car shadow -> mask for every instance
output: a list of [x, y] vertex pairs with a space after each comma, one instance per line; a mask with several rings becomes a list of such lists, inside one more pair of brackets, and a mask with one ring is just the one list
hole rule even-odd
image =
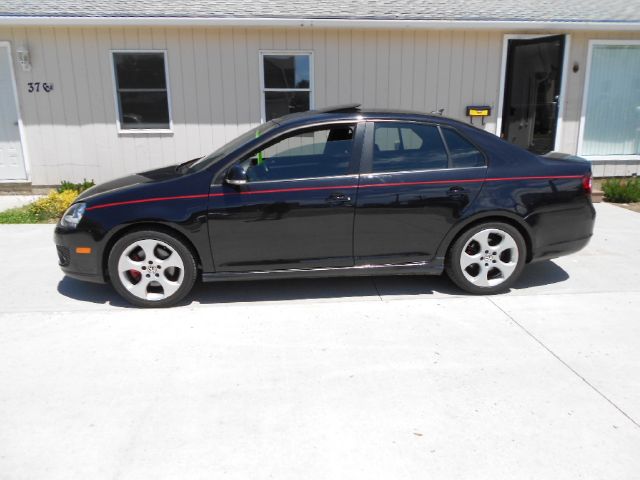
[[[438, 276], [407, 275], [402, 276], [346, 277], [304, 279], [218, 282], [208, 283], [198, 282], [191, 293], [177, 305], [186, 306], [194, 302], [204, 304], [250, 303], [252, 302], [360, 298], [378, 299], [389, 296], [411, 296], [441, 294], [446, 295], [466, 295], [444, 275]], [[93, 284], [65, 277], [58, 283], [58, 292], [66, 297], [80, 301], [102, 304], [109, 304], [116, 307], [131, 308], [132, 306], [122, 299], [110, 285]], [[551, 260], [528, 265], [513, 288], [517, 290], [563, 282], [569, 278], [567, 272]]]
[[550, 260], [530, 264], [526, 266], [520, 277], [514, 284], [512, 288], [519, 290], [534, 287], [554, 284], [564, 282], [570, 278], [569, 274], [560, 266]]
[[99, 284], [81, 281], [65, 276], [58, 283], [57, 289], [58, 293], [68, 298], [81, 301], [99, 304], [109, 304], [116, 307], [135, 308], [119, 296], [110, 284]]
[[341, 299], [351, 298], [366, 299], [378, 299], [382, 296], [395, 295], [421, 295], [438, 293], [451, 294], [461, 294], [446, 277], [428, 276], [376, 276], [374, 277], [346, 277], [301, 279], [207, 283], [199, 284], [190, 297], [201, 304], [304, 300]]

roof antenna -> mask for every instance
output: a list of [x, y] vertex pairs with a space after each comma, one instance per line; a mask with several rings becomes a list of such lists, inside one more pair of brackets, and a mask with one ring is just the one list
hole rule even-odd
[[444, 108], [439, 108], [441, 109], [435, 110], [430, 112], [431, 115], [438, 115], [442, 116], [445, 110]]

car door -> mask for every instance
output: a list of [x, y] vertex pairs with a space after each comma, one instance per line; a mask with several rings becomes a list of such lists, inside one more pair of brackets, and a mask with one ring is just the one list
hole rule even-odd
[[246, 174], [246, 184], [235, 186], [224, 181], [211, 187], [208, 220], [213, 255], [216, 271], [222, 272], [257, 271], [330, 267], [345, 267], [353, 265], [353, 224], [358, 177], [359, 145], [361, 141], [356, 122], [332, 124], [300, 129], [281, 135], [244, 157], [237, 163]]
[[356, 265], [379, 264], [395, 264], [430, 261], [444, 236], [474, 200], [481, 188], [486, 176], [486, 158], [482, 152], [453, 128], [418, 122], [380, 121], [368, 122], [361, 164], [362, 172], [357, 200], [354, 228], [354, 252]]

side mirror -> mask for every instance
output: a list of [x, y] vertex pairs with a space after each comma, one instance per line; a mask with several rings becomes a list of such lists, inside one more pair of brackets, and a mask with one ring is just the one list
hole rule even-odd
[[244, 185], [248, 182], [247, 174], [243, 167], [239, 164], [235, 164], [235, 165], [231, 167], [227, 173], [225, 180], [226, 183], [235, 186], [239, 186]]

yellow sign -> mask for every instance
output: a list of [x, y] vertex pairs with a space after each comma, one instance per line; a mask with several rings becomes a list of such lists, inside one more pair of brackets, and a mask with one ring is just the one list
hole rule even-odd
[[489, 109], [469, 109], [468, 114], [470, 116], [489, 116]]

